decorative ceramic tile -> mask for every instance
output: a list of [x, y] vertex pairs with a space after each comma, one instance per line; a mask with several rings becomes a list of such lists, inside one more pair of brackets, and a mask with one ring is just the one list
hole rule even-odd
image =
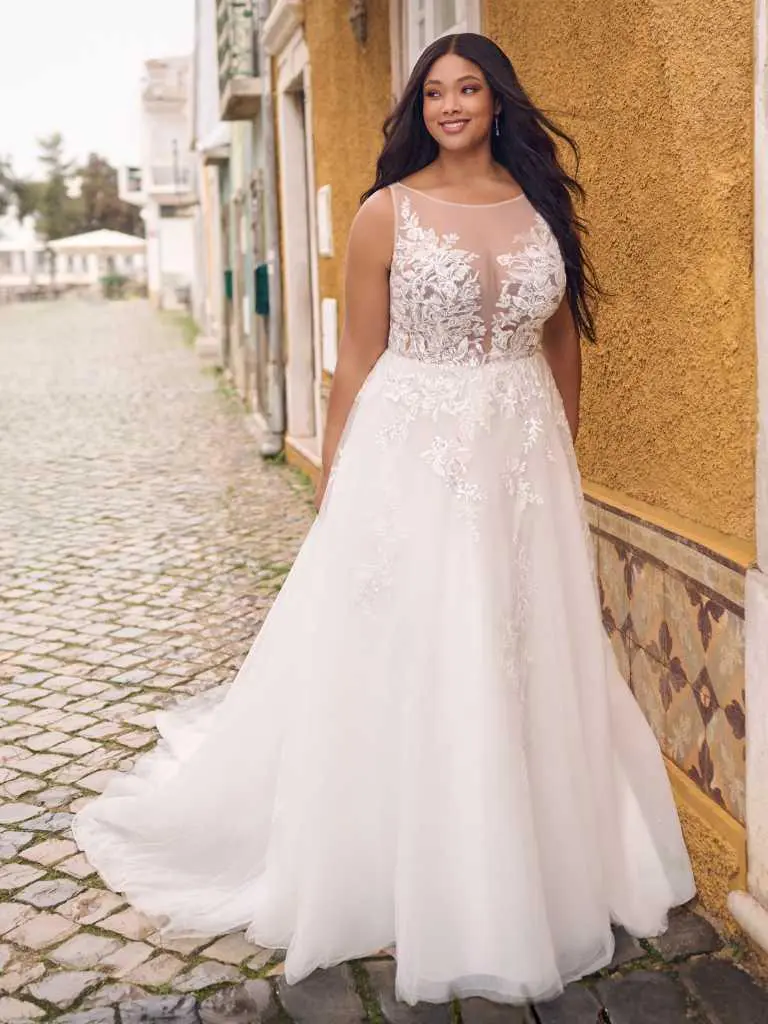
[[744, 818], [745, 705], [744, 700], [744, 569], [704, 547], [588, 500], [589, 518], [596, 541], [602, 618], [621, 672], [629, 682], [666, 755], [712, 798], [740, 820]]
[[590, 535], [592, 544], [593, 555], [593, 559], [596, 571], [599, 573], [600, 566], [599, 565], [599, 537], [594, 531], [590, 531]]
[[632, 690], [659, 742], [663, 743], [666, 720], [666, 710], [661, 696], [662, 682], [668, 671], [643, 649], [638, 648], [633, 657], [630, 670]]
[[705, 738], [699, 749], [696, 763], [686, 770], [689, 777], [709, 796], [722, 807], [726, 807], [725, 799], [719, 781], [716, 777], [716, 770], [709, 742]]
[[745, 569], [719, 557], [715, 552], [711, 552], [650, 524], [645, 524], [615, 510], [598, 506], [597, 519], [601, 531], [631, 544], [663, 564], [701, 583], [735, 603], [744, 606]]
[[711, 627], [713, 616], [721, 617], [724, 608], [710, 605], [700, 588], [691, 580], [682, 580], [671, 574], [667, 574], [665, 600], [665, 617], [671, 633], [673, 656], [679, 660], [679, 664], [686, 678], [691, 682], [698, 677], [706, 662], [706, 654], [703, 637]]
[[714, 713], [706, 730], [706, 737], [711, 753], [714, 770], [712, 786], [722, 794], [723, 804], [728, 811], [741, 822], [745, 822], [745, 755], [743, 710], [739, 716], [731, 709], [730, 715], [727, 709], [718, 708]]
[[627, 582], [629, 552], [625, 545], [601, 536], [598, 539], [598, 552], [602, 605], [603, 623], [609, 635], [623, 628], [629, 611], [629, 600]]
[[626, 640], [618, 630], [614, 630], [610, 635], [610, 640], [616, 659], [618, 667], [625, 681], [629, 684], [630, 678], [630, 661], [628, 647], [630, 641]]
[[664, 616], [664, 600], [665, 576], [663, 569], [636, 552], [632, 552], [629, 561], [629, 609], [631, 615], [634, 641], [648, 651], [659, 660], [659, 638]]
[[744, 698], [745, 664], [745, 644], [744, 619], [726, 607], [719, 620], [710, 620], [711, 634], [706, 649], [706, 664], [712, 684], [717, 694], [720, 704], [724, 706], [735, 700], [743, 706]]
[[666, 708], [666, 713], [662, 748], [665, 754], [685, 772], [698, 763], [699, 750], [705, 738], [705, 729], [692, 688], [683, 680], [675, 679], [669, 670], [665, 670], [662, 689], [662, 701]]
[[589, 525], [592, 529], [598, 529], [600, 525], [601, 511], [601, 507], [594, 502], [587, 499], [585, 500], [584, 509], [586, 518]]

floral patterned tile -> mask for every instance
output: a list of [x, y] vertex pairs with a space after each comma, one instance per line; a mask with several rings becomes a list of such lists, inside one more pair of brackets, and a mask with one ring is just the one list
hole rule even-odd
[[603, 621], [609, 636], [616, 630], [623, 630], [629, 611], [629, 598], [627, 586], [627, 578], [630, 571], [629, 562], [629, 552], [625, 545], [601, 536], [598, 539], [598, 554], [599, 574]]
[[599, 561], [599, 536], [595, 531], [590, 529], [591, 552], [593, 567], [595, 573], [599, 579], [600, 568]]
[[665, 590], [665, 619], [669, 627], [672, 645], [672, 656], [676, 658], [680, 668], [688, 681], [695, 681], [706, 664], [706, 644], [711, 633], [712, 623], [723, 615], [724, 608], [709, 601], [705, 594], [691, 580], [684, 580], [668, 573]]
[[660, 744], [663, 744], [666, 720], [666, 709], [662, 698], [663, 680], [669, 672], [642, 648], [637, 648], [632, 659], [630, 669], [630, 678], [631, 688], [645, 716], [652, 728]]
[[628, 648], [631, 643], [617, 628], [610, 635], [610, 639], [618, 667], [625, 681], [630, 683], [630, 656]]
[[639, 522], [614, 509], [598, 507], [597, 520], [601, 530], [651, 555], [656, 561], [680, 572], [722, 594], [735, 603], [744, 605], [745, 567], [717, 558], [716, 553], [708, 554], [707, 550], [645, 523]]
[[[603, 508], [596, 518], [599, 581], [603, 620], [620, 670], [629, 683], [663, 750], [707, 794], [741, 822], [744, 818], [745, 741], [744, 662], [743, 575], [692, 546], [658, 534], [632, 521], [620, 522]], [[638, 546], [644, 537], [654, 543], [647, 549]]]
[[710, 637], [706, 646], [706, 665], [712, 683], [721, 705], [725, 706], [733, 701], [740, 702], [743, 708], [745, 677], [745, 626], [744, 619], [726, 607], [718, 620], [712, 620]]
[[629, 609], [632, 621], [633, 639], [660, 661], [659, 637], [664, 617], [665, 574], [663, 568], [633, 552], [630, 561]]
[[717, 775], [717, 768], [708, 739], [705, 738], [699, 749], [696, 763], [687, 768], [686, 773], [699, 787], [705, 793], [725, 809], [726, 803], [721, 786], [721, 782]]
[[693, 690], [688, 683], [667, 670], [662, 680], [662, 698], [666, 711], [662, 748], [665, 754], [685, 772], [698, 763], [699, 750], [705, 738], [705, 726], [701, 717]]
[[589, 525], [593, 529], [599, 529], [601, 518], [601, 507], [585, 497], [584, 508], [585, 516]]
[[741, 822], [745, 822], [745, 771], [744, 714], [740, 705], [732, 705], [727, 708], [718, 708], [714, 713], [706, 729], [706, 737], [712, 760], [713, 771], [711, 787], [722, 795], [722, 806]]

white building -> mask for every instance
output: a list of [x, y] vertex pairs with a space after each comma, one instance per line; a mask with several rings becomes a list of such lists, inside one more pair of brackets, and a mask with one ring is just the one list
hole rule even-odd
[[195, 0], [195, 47], [193, 63], [192, 137], [191, 146], [195, 163], [199, 202], [195, 217], [195, 254], [196, 264], [192, 295], [192, 312], [200, 331], [197, 341], [198, 350], [213, 358], [222, 366], [227, 364], [227, 316], [224, 273], [230, 262], [225, 258], [222, 195], [222, 184], [228, 175], [231, 150], [231, 125], [220, 118], [219, 86], [216, 26], [216, 0]]
[[190, 303], [195, 268], [194, 245], [194, 218], [196, 199], [193, 162], [189, 149], [192, 132], [191, 61], [190, 57], [171, 57], [146, 61], [141, 97], [142, 123], [141, 166], [122, 168], [119, 177], [119, 192], [122, 199], [142, 207], [142, 216], [146, 225], [148, 290], [153, 303], [164, 308], [176, 308]]
[[0, 220], [0, 297], [7, 299], [23, 298], [28, 296], [72, 291], [100, 293], [104, 277], [121, 276], [137, 288], [146, 285], [146, 244], [144, 239], [113, 230], [101, 229], [52, 241], [48, 245], [35, 234], [32, 217], [19, 224], [16, 220], [14, 213]]
[[15, 209], [11, 208], [6, 215], [0, 217], [0, 300], [14, 297], [18, 292], [31, 287], [34, 283], [38, 268], [37, 264], [39, 243], [34, 228], [34, 219], [28, 216], [23, 222], [19, 222]]
[[197, 276], [193, 296], [193, 310], [202, 333], [200, 343], [217, 358], [243, 398], [259, 429], [262, 453], [270, 457], [282, 449], [285, 426], [283, 332], [277, 176], [271, 85], [271, 63], [263, 52], [261, 28], [269, 12], [270, 0], [196, 0], [196, 23], [194, 63], [193, 146], [196, 160], [199, 203], [196, 221]]
[[138, 285], [146, 285], [146, 239], [109, 229], [99, 229], [52, 241], [48, 247], [54, 259], [47, 259], [47, 278], [57, 285], [66, 288], [72, 285], [89, 286], [100, 284], [103, 278], [113, 276], [123, 277]]

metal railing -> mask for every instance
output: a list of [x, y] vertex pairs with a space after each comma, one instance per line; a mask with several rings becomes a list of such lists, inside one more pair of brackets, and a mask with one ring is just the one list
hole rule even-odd
[[227, 82], [236, 77], [257, 77], [259, 73], [257, 54], [254, 36], [254, 20], [251, 0], [217, 0], [217, 21], [219, 84], [219, 93], [223, 95]]
[[149, 170], [152, 187], [158, 189], [182, 191], [189, 187], [192, 178], [189, 167], [162, 164], [164, 165], [152, 165]]

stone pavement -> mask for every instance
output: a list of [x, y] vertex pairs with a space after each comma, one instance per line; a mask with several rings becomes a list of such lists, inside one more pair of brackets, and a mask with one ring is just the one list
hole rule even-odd
[[70, 839], [70, 815], [154, 742], [153, 715], [158, 708], [231, 678], [248, 649], [313, 517], [309, 489], [291, 469], [261, 462], [238, 404], [182, 343], [180, 330], [139, 303], [64, 303], [0, 308], [0, 1023], [58, 1020], [63, 1024], [136, 1024], [158, 1020], [187, 1024], [256, 1024], [268, 1021], [302, 1024], [533, 1024], [646, 1024], [757, 1024], [768, 1021], [768, 996], [738, 965], [740, 949], [723, 943], [708, 923], [688, 910], [677, 915], [666, 938], [642, 945], [621, 934], [613, 968], [534, 1010], [498, 1007], [480, 1000], [411, 1009], [393, 999], [394, 963], [385, 953], [314, 975], [296, 987], [282, 982], [280, 957], [245, 942], [242, 934], [181, 941], [162, 940], [150, 922], [105, 888]]

